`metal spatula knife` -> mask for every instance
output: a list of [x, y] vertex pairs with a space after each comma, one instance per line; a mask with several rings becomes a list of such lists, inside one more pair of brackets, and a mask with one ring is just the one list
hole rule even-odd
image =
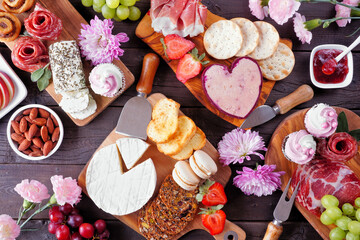
[[152, 53], [147, 53], [144, 57], [141, 76], [137, 85], [136, 88], [138, 95], [128, 100], [123, 109], [119, 118], [116, 128], [116, 133], [141, 139], [146, 140], [147, 138], [146, 128], [151, 119], [152, 108], [150, 103], [146, 99], [147, 95], [151, 92], [154, 77], [159, 64], [159, 58], [156, 54]]

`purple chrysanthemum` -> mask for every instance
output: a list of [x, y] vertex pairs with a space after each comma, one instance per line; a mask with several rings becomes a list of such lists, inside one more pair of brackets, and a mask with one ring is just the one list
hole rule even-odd
[[280, 172], [273, 172], [277, 165], [265, 165], [261, 166], [259, 165], [256, 170], [251, 169], [247, 167], [243, 167], [243, 171], [235, 171], [240, 175], [234, 177], [233, 181], [234, 185], [243, 191], [247, 195], [255, 194], [257, 197], [271, 195], [275, 190], [280, 189], [281, 185], [281, 181], [280, 176], [286, 173], [282, 171]]
[[262, 150], [266, 151], [267, 149], [264, 144], [263, 138], [259, 134], [258, 132], [253, 132], [250, 130], [245, 130], [237, 128], [230, 132], [226, 133], [221, 140], [218, 145], [218, 149], [220, 156], [220, 162], [225, 165], [233, 164], [238, 163], [243, 163], [244, 159], [251, 160], [249, 155], [253, 154], [259, 156], [263, 161], [264, 156], [256, 151]]
[[93, 65], [97, 65], [103, 63], [111, 63], [115, 59], [119, 59], [119, 56], [123, 56], [124, 50], [119, 47], [121, 46], [120, 42], [127, 42], [129, 39], [126, 33], [119, 33], [116, 35], [112, 35], [113, 23], [110, 19], [100, 20], [96, 15], [95, 18], [90, 21], [90, 25], [81, 24], [82, 28], [79, 37], [79, 43], [82, 55], [87, 59], [91, 61]]

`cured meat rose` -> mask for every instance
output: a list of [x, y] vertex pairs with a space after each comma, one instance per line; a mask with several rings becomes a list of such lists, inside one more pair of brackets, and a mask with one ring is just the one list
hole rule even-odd
[[0, 10], [0, 41], [3, 42], [12, 41], [16, 39], [19, 35], [21, 30], [21, 23], [19, 19], [14, 15]]
[[27, 31], [30, 35], [36, 38], [43, 40], [56, 40], [61, 33], [62, 29], [62, 23], [61, 19], [54, 14], [37, 3], [34, 12], [31, 13], [29, 17], [25, 19], [24, 24]]
[[349, 160], [355, 156], [357, 154], [358, 150], [358, 145], [356, 139], [352, 137], [352, 136], [345, 132], [340, 132], [332, 135], [328, 140], [324, 139], [319, 140], [317, 151], [320, 156], [334, 161], [345, 162]]
[[29, 72], [33, 72], [38, 69], [43, 67], [49, 63], [49, 58], [47, 50], [44, 44], [40, 40], [27, 36], [25, 37], [21, 37], [16, 43], [11, 55], [12, 60], [15, 66], [25, 71]]
[[360, 197], [360, 181], [349, 167], [342, 163], [323, 159], [314, 159], [307, 164], [298, 166], [297, 170], [294, 172], [291, 185], [294, 190], [298, 182], [301, 182], [296, 199], [301, 205], [312, 213], [319, 217], [323, 208], [321, 204], [321, 198], [327, 194], [333, 195], [339, 199], [340, 207], [345, 203], [349, 203], [354, 204], [354, 200], [358, 197]]

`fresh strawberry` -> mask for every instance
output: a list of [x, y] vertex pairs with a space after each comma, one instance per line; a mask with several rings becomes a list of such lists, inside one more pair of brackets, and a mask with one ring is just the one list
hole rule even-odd
[[188, 52], [194, 48], [195, 48], [195, 44], [191, 41], [179, 36], [179, 35], [176, 34], [166, 35], [165, 39], [160, 39], [163, 45], [166, 56], [170, 59], [179, 59], [185, 55]]
[[196, 199], [200, 202], [201, 202], [206, 206], [215, 206], [220, 204], [222, 205], [226, 204], [227, 200], [227, 198], [223, 187], [220, 183], [208, 180], [199, 188], [199, 194], [197, 194]]
[[196, 48], [192, 50], [192, 52], [187, 54], [181, 58], [178, 64], [176, 72], [177, 79], [183, 83], [185, 83], [190, 79], [196, 76], [200, 73], [202, 66], [208, 63], [208, 61], [201, 62], [204, 58], [205, 57], [205, 53], [203, 53], [199, 58], [198, 54], [198, 50]]
[[215, 235], [220, 234], [223, 230], [225, 225], [226, 219], [226, 215], [224, 211], [220, 210], [223, 206], [224, 205], [219, 205], [215, 207], [213, 207], [210, 209], [201, 209], [202, 211], [198, 214], [202, 214], [201, 217], [203, 225], [209, 230], [211, 235]]

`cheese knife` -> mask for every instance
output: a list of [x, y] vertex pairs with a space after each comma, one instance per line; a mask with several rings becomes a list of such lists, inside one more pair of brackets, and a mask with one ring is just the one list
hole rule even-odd
[[296, 106], [312, 99], [314, 95], [313, 89], [308, 85], [304, 84], [291, 93], [287, 96], [276, 101], [276, 104], [272, 107], [265, 105], [260, 106], [255, 109], [247, 118], [240, 127], [242, 129], [251, 128], [262, 124], [270, 120], [279, 114], [284, 114]]
[[141, 75], [138, 83], [136, 89], [138, 93], [136, 97], [134, 97], [127, 101], [120, 115], [116, 128], [116, 133], [141, 139], [146, 140], [147, 138], [147, 134], [146, 132], [147, 126], [151, 119], [152, 107], [146, 98], [149, 93], [150, 95], [152, 88], [153, 80], [160, 61], [158, 56], [153, 53], [149, 53], [144, 56]]

